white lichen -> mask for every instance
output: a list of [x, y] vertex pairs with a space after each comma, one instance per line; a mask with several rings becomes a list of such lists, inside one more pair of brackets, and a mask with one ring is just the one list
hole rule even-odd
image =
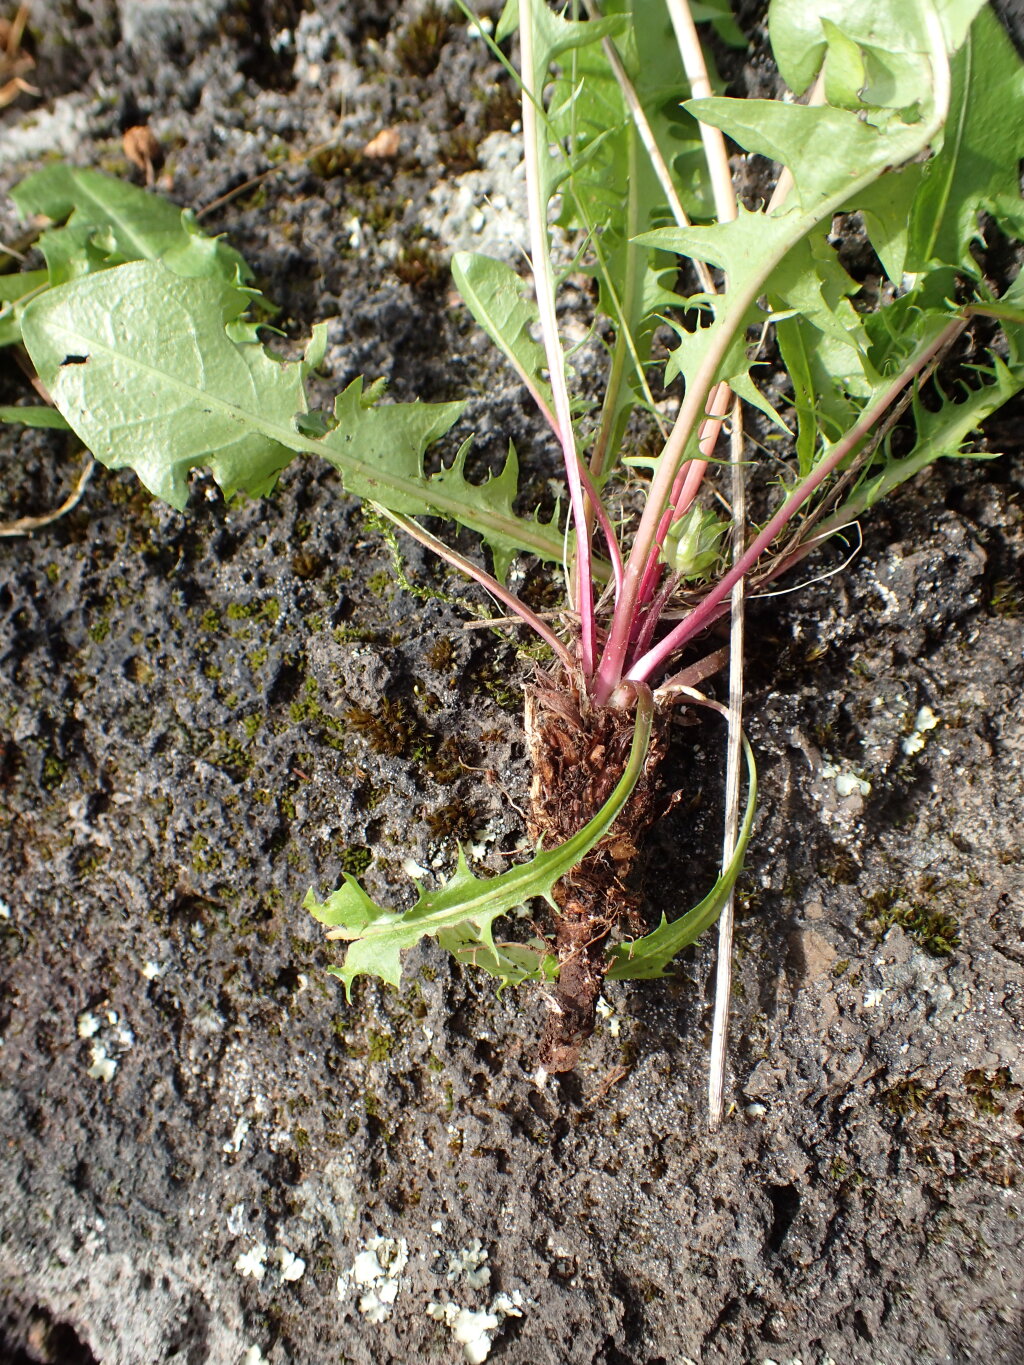
[[601, 995], [596, 1002], [596, 1013], [607, 1023], [609, 1035], [613, 1038], [619, 1038], [621, 1029], [621, 1020], [615, 1012], [614, 1007]]
[[495, 1338], [507, 1317], [522, 1317], [524, 1300], [518, 1290], [511, 1294], [498, 1294], [488, 1309], [476, 1310], [466, 1308], [454, 1302], [442, 1303], [431, 1301], [426, 1308], [426, 1313], [436, 1321], [443, 1323], [449, 1328], [456, 1342], [462, 1346], [465, 1359], [472, 1365], [481, 1365], [488, 1357]]
[[241, 1116], [236, 1123], [231, 1138], [223, 1144], [222, 1151], [226, 1154], [232, 1154], [240, 1151], [250, 1127], [249, 1119]]
[[87, 1070], [89, 1076], [107, 1083], [112, 1080], [118, 1065], [118, 1060], [109, 1055], [103, 1042], [92, 1043], [91, 1052], [91, 1063]]
[[286, 1282], [296, 1282], [303, 1276], [306, 1266], [305, 1261], [293, 1253], [286, 1246], [282, 1245], [277, 1248], [277, 1255], [280, 1265], [281, 1279]]
[[358, 1310], [371, 1322], [380, 1323], [390, 1315], [400, 1288], [400, 1278], [408, 1263], [408, 1245], [405, 1240], [378, 1236], [369, 1240], [357, 1255], [347, 1275], [338, 1276], [337, 1287], [339, 1297], [344, 1299], [353, 1287], [364, 1289], [357, 1302]]
[[925, 737], [928, 732], [936, 728], [940, 722], [933, 710], [927, 705], [919, 709], [915, 718], [913, 730], [901, 741], [901, 747], [904, 754], [911, 756], [920, 752], [924, 749], [926, 741]]
[[449, 1253], [447, 1279], [450, 1284], [460, 1280], [469, 1287], [476, 1289], [484, 1288], [490, 1283], [491, 1271], [485, 1264], [490, 1254], [482, 1245], [479, 1239], [474, 1239], [470, 1246], [462, 1248], [457, 1253]]
[[842, 799], [855, 795], [865, 797], [869, 795], [872, 789], [870, 781], [849, 769], [843, 768], [833, 762], [826, 762], [821, 769], [823, 778], [834, 780], [836, 794]]
[[265, 1274], [268, 1248], [264, 1243], [255, 1243], [249, 1251], [239, 1255], [234, 1264], [234, 1268], [238, 1274], [246, 1278], [250, 1277], [261, 1282]]
[[226, 1221], [227, 1232], [234, 1237], [240, 1236], [245, 1229], [248, 1222], [245, 1204], [239, 1201], [229, 1209]]
[[463, 1346], [465, 1356], [472, 1365], [481, 1365], [489, 1354], [493, 1340], [491, 1335], [500, 1325], [500, 1320], [497, 1315], [489, 1312], [459, 1309], [449, 1325], [454, 1339]]
[[76, 1029], [79, 1039], [92, 1039], [87, 1075], [104, 1083], [109, 1083], [113, 1078], [123, 1055], [133, 1046], [135, 1039], [133, 1031], [125, 1024], [121, 1023], [119, 1014], [111, 1008], [105, 1008], [101, 1013], [85, 1010], [76, 1017]]
[[835, 778], [836, 793], [842, 798], [855, 794], [865, 797], [871, 793], [871, 784], [867, 779], [860, 777], [853, 773], [841, 773]]

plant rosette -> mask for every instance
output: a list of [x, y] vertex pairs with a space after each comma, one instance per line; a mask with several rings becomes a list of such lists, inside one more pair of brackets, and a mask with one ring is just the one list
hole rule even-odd
[[[470, 437], [432, 474], [424, 456], [456, 426], [464, 403], [388, 403], [379, 386], [354, 380], [325, 412], [309, 410], [304, 381], [324, 358], [326, 327], [317, 324], [303, 359], [284, 363], [265, 350], [258, 335], [271, 313], [240, 256], [167, 201], [95, 172], [55, 164], [26, 179], [13, 195], [22, 215], [52, 222], [38, 240], [45, 267], [2, 278], [0, 344], [23, 346], [48, 405], [3, 408], [3, 419], [72, 429], [104, 466], [132, 468], [152, 494], [184, 509], [192, 469], [208, 468], [226, 495], [265, 496], [293, 458], [311, 455], [336, 467], [346, 491], [478, 583], [551, 653], [527, 687], [526, 733], [533, 772], [529, 826], [536, 854], [493, 878], [476, 877], [461, 851], [455, 874], [402, 910], [376, 904], [353, 877], [322, 900], [311, 891], [305, 905], [346, 948], [336, 972], [348, 991], [361, 973], [399, 984], [403, 952], [425, 936], [508, 986], [537, 981], [550, 1011], [539, 1057], [549, 1072], [574, 1066], [605, 979], [655, 978], [729, 907], [754, 819], [754, 760], [741, 731], [743, 605], [936, 459], [985, 454], [970, 442], [982, 422], [1024, 387], [1024, 286], [1018, 278], [997, 298], [983, 270], [986, 234], [1018, 240], [1024, 221], [1017, 169], [1024, 150], [1023, 66], [984, 0], [771, 0], [767, 28], [784, 95], [776, 100], [722, 97], [697, 24], [711, 26], [719, 43], [745, 42], [727, 0], [617, 0], [570, 19], [537, 0], [511, 0], [489, 42], [520, 84], [530, 257], [525, 275], [480, 254], [456, 253], [451, 272], [468, 310], [516, 372], [562, 452], [568, 519], [517, 511], [517, 454], [483, 484], [466, 477]], [[657, 787], [673, 707], [714, 704], [693, 689], [729, 663], [727, 817], [720, 878], [689, 912], [645, 924], [632, 870], [645, 834], [667, 799]], [[577, 394], [558, 311], [566, 271], [594, 282], [594, 335], [607, 339], [606, 383], [599, 403]], [[518, 556], [564, 566], [565, 610], [541, 616], [507, 586]], [[750, 410], [776, 429], [772, 483], [753, 523], [746, 515], [745, 471], [759, 454], [743, 423]], [[780, 167], [767, 202], [738, 202], [726, 140]], [[866, 289], [843, 268], [842, 234], [857, 222], [877, 257], [877, 279]], [[477, 532], [485, 554], [462, 555], [420, 522], [429, 515]], [[533, 939], [496, 938], [495, 925], [517, 907], [535, 904]], [[768, 353], [787, 379], [774, 403], [757, 376]], [[706, 643], [709, 626], [728, 620], [729, 649]], [[517, 67], [505, 52], [518, 39]]]

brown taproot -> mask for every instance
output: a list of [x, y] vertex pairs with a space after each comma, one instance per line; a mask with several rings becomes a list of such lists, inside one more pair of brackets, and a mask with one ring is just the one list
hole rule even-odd
[[[549, 936], [559, 963], [558, 981], [543, 993], [548, 1009], [538, 1062], [549, 1073], [573, 1070], [582, 1045], [594, 1030], [596, 1005], [607, 969], [606, 942], [616, 927], [637, 935], [645, 931], [630, 878], [642, 839], [658, 813], [657, 775], [666, 751], [666, 719], [657, 717], [644, 768], [627, 803], [608, 833], [552, 891], [557, 910], [550, 911]], [[574, 681], [563, 676], [540, 676], [526, 691], [525, 730], [533, 774], [530, 796], [529, 826], [531, 837], [552, 848], [572, 837], [604, 806], [627, 765], [636, 721], [632, 709], [595, 706]]]

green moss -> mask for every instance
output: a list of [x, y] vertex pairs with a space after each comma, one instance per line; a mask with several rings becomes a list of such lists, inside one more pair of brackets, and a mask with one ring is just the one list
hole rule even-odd
[[445, 838], [449, 837], [466, 838], [471, 835], [479, 822], [476, 808], [460, 797], [456, 797], [443, 806], [424, 811], [424, 820], [434, 838]]
[[436, 713], [442, 708], [441, 699], [431, 690], [425, 687], [421, 682], [416, 682], [413, 689], [421, 712], [426, 718]]
[[318, 149], [315, 153], [308, 158], [308, 165], [313, 174], [324, 180], [347, 175], [362, 164], [364, 159], [358, 150], [336, 145]]
[[[881, 939], [894, 924], [899, 926], [933, 957], [950, 956], [960, 944], [959, 922], [955, 915], [926, 900], [910, 898], [902, 887], [886, 891], [878, 892], [867, 898], [868, 912], [863, 918], [876, 924], [876, 936]], [[932, 894], [933, 888], [929, 887], [925, 894]]]
[[392, 576], [385, 570], [379, 570], [367, 579], [367, 589], [375, 596], [381, 598], [390, 597], [393, 584]]
[[474, 690], [489, 697], [505, 710], [518, 712], [522, 706], [522, 689], [511, 680], [514, 676], [514, 671], [509, 668], [508, 663], [500, 660], [487, 660], [477, 671], [471, 680]]
[[447, 138], [442, 142], [440, 151], [442, 160], [449, 174], [459, 174], [480, 169], [479, 142], [467, 125], [461, 124], [454, 128]]
[[136, 656], [127, 661], [125, 667], [125, 674], [131, 681], [141, 684], [148, 684], [155, 677], [155, 672], [151, 665], [143, 658]]
[[455, 659], [455, 647], [450, 637], [444, 636], [435, 641], [426, 651], [424, 656], [429, 666], [440, 672], [445, 672], [450, 669]]
[[404, 29], [396, 42], [395, 53], [403, 68], [411, 74], [422, 78], [430, 75], [437, 67], [440, 57], [440, 53], [449, 32], [451, 22], [446, 10], [431, 0]]
[[353, 846], [348, 848], [342, 856], [341, 863], [342, 870], [352, 876], [358, 877], [364, 874], [371, 863], [373, 859], [372, 851], [368, 848], [361, 846]]
[[210, 846], [208, 839], [200, 833], [196, 833], [193, 837], [191, 844], [193, 854], [192, 867], [198, 874], [218, 870], [223, 866], [223, 859], [219, 850]]
[[345, 713], [345, 721], [351, 729], [365, 738], [375, 752], [396, 757], [408, 754], [418, 737], [418, 724], [405, 701], [383, 698], [375, 710], [359, 706], [351, 708]]
[[[521, 102], [517, 91], [509, 81], [499, 80], [487, 89], [480, 100], [486, 132], [507, 131], [521, 118]], [[660, 445], [652, 450], [652, 454], [657, 454], [660, 449]]]
[[281, 614], [281, 607], [277, 598], [271, 598], [261, 602], [242, 603], [234, 602], [227, 607], [227, 616], [230, 621], [252, 621], [273, 624], [278, 620]]
[[269, 652], [266, 647], [260, 647], [247, 655], [247, 663], [252, 671], [258, 671], [266, 663]]
[[263, 723], [263, 717], [256, 713], [250, 713], [249, 715], [242, 717], [241, 724], [246, 735], [250, 740], [254, 738], [259, 731]]
[[245, 779], [253, 769], [255, 760], [249, 750], [239, 737], [223, 732], [218, 732], [214, 735], [212, 746], [206, 756], [210, 763], [225, 770], [240, 780]]
[[219, 612], [213, 608], [208, 608], [202, 614], [199, 620], [198, 625], [199, 629], [205, 632], [215, 632], [219, 630], [221, 626], [221, 618]]
[[453, 736], [448, 736], [425, 759], [424, 768], [432, 779], [442, 785], [449, 785], [465, 775], [469, 767], [464, 758], [462, 745], [458, 739]]
[[1008, 579], [999, 579], [992, 586], [990, 601], [990, 606], [993, 613], [999, 616], [1014, 618], [1020, 616], [1024, 599], [1018, 585]]
[[830, 842], [828, 846], [820, 855], [817, 864], [818, 874], [833, 885], [849, 885], [857, 882], [860, 870], [856, 860], [849, 850], [838, 844]]
[[1020, 1088], [1011, 1084], [1009, 1067], [1004, 1066], [990, 1072], [979, 1069], [969, 1070], [964, 1077], [964, 1083], [978, 1113], [993, 1116], [1003, 1115], [1005, 1108], [1003, 1099], [1016, 1092]]
[[103, 867], [105, 860], [104, 854], [95, 849], [83, 850], [74, 860], [75, 873], [78, 877], [85, 878], [93, 875]]
[[41, 785], [46, 791], [52, 791], [59, 787], [65, 779], [68, 766], [66, 762], [55, 755], [51, 754], [45, 757], [42, 764]]
[[364, 809], [371, 812], [380, 807], [389, 797], [391, 790], [390, 786], [386, 784], [375, 786], [368, 784], [359, 789], [359, 800]]
[[59, 581], [60, 575], [60, 567], [55, 563], [51, 563], [47, 565], [45, 571], [46, 577], [50, 584], [55, 584]]
[[448, 276], [448, 270], [445, 262], [435, 247], [422, 242], [418, 242], [402, 247], [392, 266], [392, 271], [401, 282], [416, 290], [427, 291], [437, 288]]
[[299, 1127], [294, 1130], [293, 1137], [294, 1145], [299, 1151], [308, 1148], [311, 1140], [307, 1131], [303, 1128]]
[[291, 564], [292, 572], [303, 581], [310, 581], [318, 577], [323, 568], [323, 559], [313, 551], [301, 550], [292, 555]]
[[378, 1062], [385, 1061], [391, 1054], [395, 1045], [395, 1040], [393, 1036], [384, 1032], [369, 1031], [367, 1057], [370, 1062]]
[[334, 628], [332, 632], [333, 638], [339, 643], [360, 643], [378, 646], [393, 646], [402, 643], [404, 638], [400, 632], [386, 632], [376, 629], [354, 625], [342, 625]]
[[107, 618], [102, 618], [89, 628], [89, 636], [97, 643], [101, 643], [108, 638], [110, 631], [110, 622]]
[[897, 1117], [902, 1119], [921, 1112], [926, 1106], [930, 1093], [916, 1078], [904, 1078], [881, 1093], [880, 1100], [884, 1107]]
[[960, 943], [959, 922], [955, 916], [942, 910], [914, 904], [895, 907], [887, 918], [886, 929], [891, 924], [898, 924], [931, 955], [936, 957], [949, 956]]

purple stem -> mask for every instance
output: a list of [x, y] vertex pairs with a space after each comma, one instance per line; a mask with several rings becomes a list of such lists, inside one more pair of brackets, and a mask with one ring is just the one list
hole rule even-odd
[[859, 420], [828, 456], [797, 486], [730, 571], [708, 593], [702, 602], [655, 646], [632, 664], [625, 677], [633, 681], [644, 681], [720, 613], [720, 607], [738, 580], [746, 575], [771, 543], [813, 493], [851, 453], [903, 390], [967, 325], [967, 318], [959, 317], [943, 330], [864, 412]]

